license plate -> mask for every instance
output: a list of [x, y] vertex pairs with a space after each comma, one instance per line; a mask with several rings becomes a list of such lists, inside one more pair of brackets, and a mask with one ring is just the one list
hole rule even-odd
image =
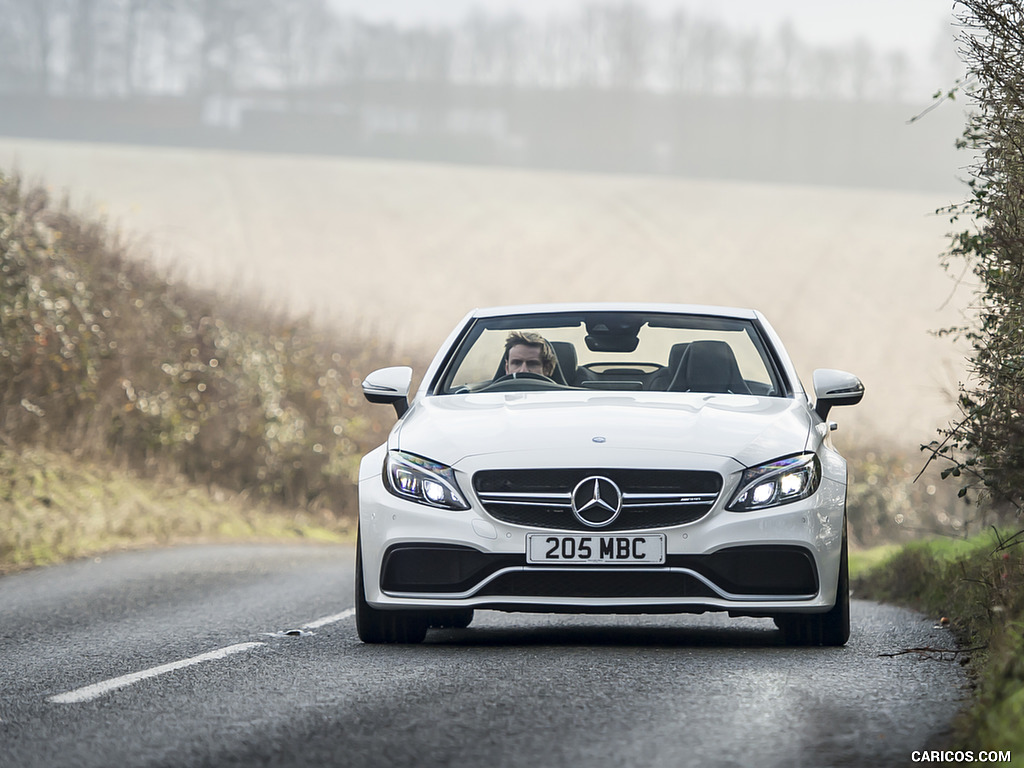
[[527, 563], [534, 564], [641, 564], [661, 565], [665, 563], [666, 547], [666, 538], [664, 534], [618, 535], [561, 534], [557, 535], [533, 533], [527, 535]]

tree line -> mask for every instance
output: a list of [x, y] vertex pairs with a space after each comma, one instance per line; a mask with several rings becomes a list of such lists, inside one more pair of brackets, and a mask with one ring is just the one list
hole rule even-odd
[[[581, 87], [658, 90], [694, 94], [889, 100], [921, 99], [915, 79], [922, 65], [900, 51], [879, 50], [863, 40], [840, 46], [820, 46], [801, 38], [790, 22], [768, 33], [742, 32], [710, 17], [677, 10], [661, 17], [634, 0], [594, 1], [573, 15], [530, 19], [520, 15], [473, 12], [450, 26], [373, 23], [334, 11], [328, 0], [0, 0], [0, 89], [50, 95], [105, 97], [231, 93], [253, 89], [294, 90], [361, 80], [423, 81], [551, 89]], [[923, 63], [939, 84], [957, 64], [949, 25], [919, 31], [934, 42], [931, 61]]]

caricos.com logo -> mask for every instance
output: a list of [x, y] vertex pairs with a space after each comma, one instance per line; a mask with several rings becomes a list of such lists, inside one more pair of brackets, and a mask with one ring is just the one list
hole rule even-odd
[[973, 763], [1008, 764], [1012, 763], [1012, 755], [1010, 750], [1000, 751], [992, 750], [975, 752], [971, 750], [925, 750], [911, 753], [911, 760], [916, 763]]

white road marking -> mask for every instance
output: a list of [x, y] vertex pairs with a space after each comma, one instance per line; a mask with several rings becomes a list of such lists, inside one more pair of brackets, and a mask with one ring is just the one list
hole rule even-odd
[[302, 626], [302, 629], [316, 629], [352, 617], [355, 613], [355, 608], [350, 608], [340, 613], [320, 618]]
[[[221, 659], [234, 654], [251, 650], [266, 644], [262, 642], [247, 642], [226, 647], [190, 658], [166, 664], [104, 681], [68, 692], [50, 697], [47, 700], [53, 703], [63, 704], [80, 703], [95, 699], [111, 691], [129, 686], [141, 681], [208, 661]], [[352, 608], [337, 614], [326, 616], [303, 625], [302, 629], [307, 630], [319, 628], [352, 617], [356, 611]]]
[[92, 700], [108, 692], [131, 685], [137, 682], [208, 661], [224, 658], [230, 655], [250, 650], [266, 644], [261, 642], [249, 642], [234, 645], [186, 659], [166, 664], [104, 681], [65, 693], [49, 697], [48, 701], [61, 704], [80, 703]]

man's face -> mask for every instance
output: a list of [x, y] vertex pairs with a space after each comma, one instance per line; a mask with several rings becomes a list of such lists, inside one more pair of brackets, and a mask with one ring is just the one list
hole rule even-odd
[[544, 374], [541, 349], [536, 346], [518, 344], [513, 346], [509, 351], [505, 368], [507, 374], [528, 372], [538, 374]]

